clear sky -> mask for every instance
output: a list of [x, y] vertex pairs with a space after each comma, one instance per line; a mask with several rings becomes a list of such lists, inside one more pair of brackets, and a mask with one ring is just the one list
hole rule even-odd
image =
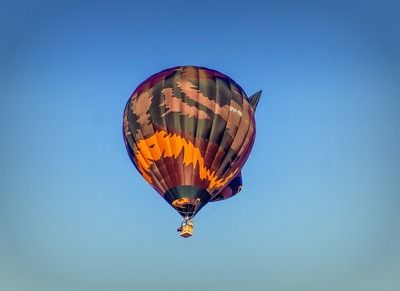
[[[347, 291], [398, 290], [400, 281], [400, 6], [395, 2], [377, 1], [172, 1], [1, 1], [0, 9], [0, 290], [14, 291], [199, 290], [298, 290], [311, 291], [330, 290]], [[253, 151], [243, 171], [244, 187], [240, 195], [225, 202], [207, 205], [195, 218], [195, 236], [185, 241], [175, 233], [181, 218], [143, 180], [130, 162], [122, 140], [122, 114], [126, 101], [137, 85], [153, 73], [176, 65], [200, 65], [218, 70], [232, 77], [249, 95], [261, 89], [264, 93], [257, 109], [257, 137]]]

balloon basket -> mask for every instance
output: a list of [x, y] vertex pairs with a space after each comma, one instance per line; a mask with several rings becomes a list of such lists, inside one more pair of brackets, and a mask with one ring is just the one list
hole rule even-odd
[[181, 226], [177, 229], [178, 232], [181, 237], [186, 238], [191, 237], [193, 234], [193, 224], [191, 220], [187, 220], [189, 221], [184, 221]]

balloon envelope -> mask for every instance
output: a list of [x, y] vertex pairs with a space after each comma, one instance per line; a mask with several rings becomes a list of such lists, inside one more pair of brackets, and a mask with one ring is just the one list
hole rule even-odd
[[249, 100], [242, 88], [228, 76], [208, 68], [189, 66], [179, 66], [162, 71], [152, 76], [139, 85], [129, 99], [125, 108], [123, 122], [124, 140], [129, 156], [139, 172], [154, 189], [174, 208], [184, 217], [192, 217], [206, 204], [211, 200], [218, 201], [235, 195], [241, 188], [241, 169], [248, 157], [254, 142], [255, 134], [254, 110], [259, 98]]

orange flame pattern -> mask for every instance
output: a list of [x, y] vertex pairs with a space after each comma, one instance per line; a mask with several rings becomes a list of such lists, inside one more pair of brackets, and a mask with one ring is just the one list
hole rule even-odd
[[179, 155], [183, 152], [183, 163], [185, 166], [192, 165], [194, 170], [198, 165], [199, 169], [199, 176], [201, 180], [207, 179], [209, 183], [207, 190], [224, 187], [229, 181], [238, 172], [238, 168], [231, 172], [227, 177], [223, 178], [216, 175], [216, 172], [206, 167], [204, 163], [204, 158], [198, 148], [189, 141], [177, 134], [168, 134], [164, 129], [156, 132], [151, 136], [136, 143], [137, 149], [135, 156], [139, 169], [144, 178], [151, 184], [153, 184], [150, 174], [150, 167], [157, 161], [163, 158], [172, 158], [177, 159]]

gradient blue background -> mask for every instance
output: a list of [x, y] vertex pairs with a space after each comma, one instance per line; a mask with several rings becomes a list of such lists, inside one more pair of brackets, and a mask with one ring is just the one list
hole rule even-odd
[[[131, 290], [347, 290], [400, 290], [400, 6], [394, 1], [292, 1], [204, 1], [64, 1], [3, 1], [0, 5], [1, 66], [0, 77], [0, 290], [10, 291]], [[179, 238], [175, 230], [181, 219], [144, 181], [132, 166], [124, 148], [121, 129], [123, 107], [134, 88], [150, 75], [167, 67], [187, 64], [206, 66], [227, 74], [240, 84], [249, 95], [260, 89], [264, 92], [257, 111], [257, 139], [252, 153], [244, 169], [244, 190], [236, 197], [222, 203], [208, 204], [196, 218], [195, 236], [187, 240]]]

